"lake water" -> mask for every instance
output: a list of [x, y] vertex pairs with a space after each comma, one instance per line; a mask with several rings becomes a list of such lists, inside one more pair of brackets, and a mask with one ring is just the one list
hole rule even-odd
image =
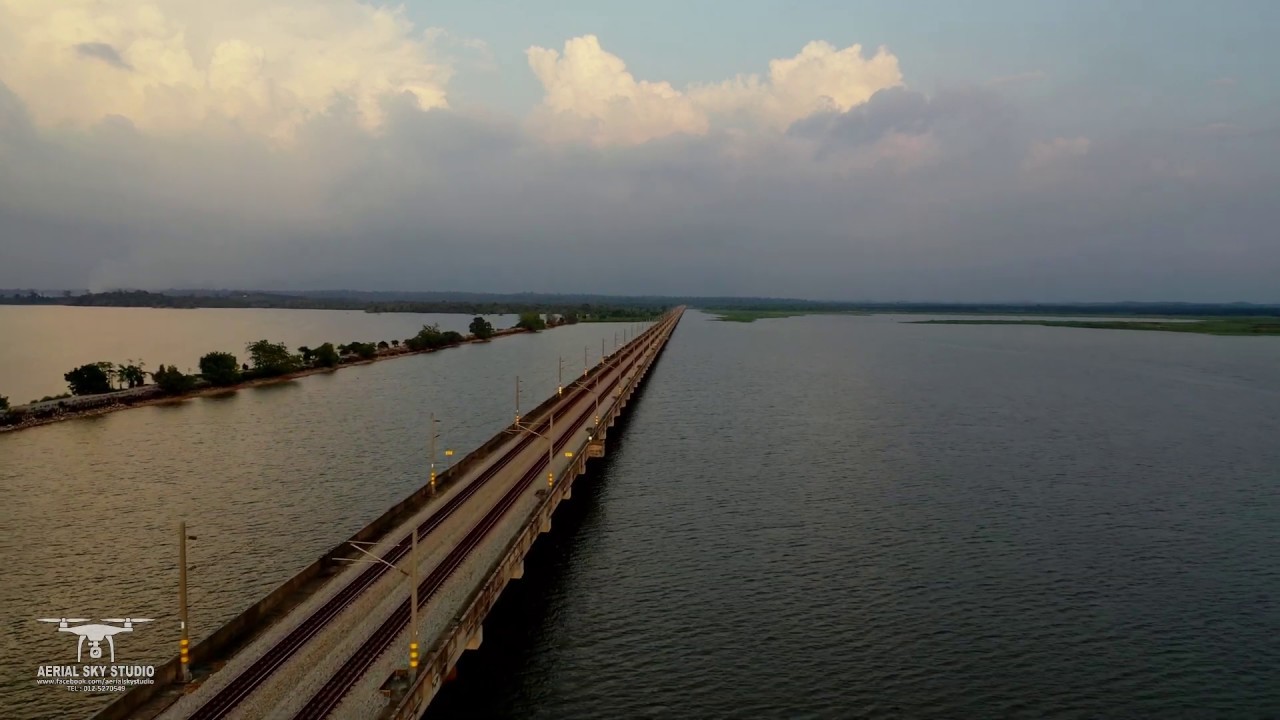
[[[432, 708], [432, 718], [1270, 717], [1280, 704], [1280, 339], [1011, 326], [915, 326], [887, 316], [804, 317], [736, 325], [687, 313], [605, 461], [589, 474], [487, 624], [484, 641]], [[427, 413], [439, 413], [446, 441], [465, 453], [505, 424], [512, 411], [511, 377], [520, 372], [531, 404], [554, 391], [558, 356], [576, 358], [613, 334], [614, 326], [581, 325], [428, 355], [394, 360], [220, 398], [145, 408], [0, 435], [0, 488], [6, 500], [0, 559], [8, 575], [0, 588], [0, 718], [81, 717], [105, 701], [34, 686], [35, 663], [60, 661], [73, 646], [34, 617], [143, 615], [160, 619], [122, 643], [132, 661], [159, 662], [174, 654], [175, 518], [191, 522], [193, 624], [201, 637], [410, 491], [423, 478]]]
[[[160, 364], [176, 365], [185, 372], [198, 371], [198, 359], [214, 350], [230, 352], [247, 362], [246, 344], [265, 338], [292, 348], [333, 343], [403, 340], [417, 333], [424, 324], [439, 323], [441, 328], [465, 333], [474, 316], [454, 314], [368, 313], [353, 311], [262, 309], [171, 309], [0, 305], [0, 395], [8, 396], [14, 405], [42, 397], [68, 392], [63, 373], [84, 364], [102, 361], [117, 363], [141, 359], [151, 371]], [[510, 327], [518, 320], [517, 315], [486, 316], [496, 328]]]

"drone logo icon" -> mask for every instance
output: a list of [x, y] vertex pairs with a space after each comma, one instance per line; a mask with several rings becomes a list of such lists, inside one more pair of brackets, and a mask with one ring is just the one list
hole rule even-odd
[[123, 623], [123, 625], [94, 624], [72, 625], [72, 623], [87, 623], [90, 619], [78, 618], [41, 618], [37, 621], [48, 623], [58, 623], [57, 631], [72, 633], [78, 635], [77, 650], [77, 662], [82, 662], [84, 646], [88, 640], [90, 658], [96, 660], [101, 658], [103, 654], [101, 643], [105, 640], [109, 647], [111, 663], [115, 663], [114, 635], [132, 631], [135, 623], [152, 622], [151, 618], [112, 618], [102, 619], [102, 623]]

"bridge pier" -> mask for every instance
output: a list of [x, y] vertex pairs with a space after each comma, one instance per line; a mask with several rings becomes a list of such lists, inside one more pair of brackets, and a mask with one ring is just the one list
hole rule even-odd
[[470, 638], [466, 646], [466, 650], [477, 650], [480, 648], [483, 641], [483, 624], [477, 628], [476, 633]]

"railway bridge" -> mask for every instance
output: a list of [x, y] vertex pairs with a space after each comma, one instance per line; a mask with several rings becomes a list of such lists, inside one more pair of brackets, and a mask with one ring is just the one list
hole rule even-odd
[[196, 646], [181, 643], [179, 656], [156, 670], [156, 685], [136, 687], [100, 712], [95, 719], [139, 718], [168, 720], [372, 718], [401, 720], [422, 717], [464, 653], [482, 645], [484, 620], [509, 582], [523, 577], [524, 559], [539, 535], [550, 531], [557, 505], [571, 497], [575, 479], [586, 471], [590, 459], [604, 456], [606, 437], [663, 349], [685, 309], [679, 306], [564, 388], [437, 477], [435, 471], [420, 489]]

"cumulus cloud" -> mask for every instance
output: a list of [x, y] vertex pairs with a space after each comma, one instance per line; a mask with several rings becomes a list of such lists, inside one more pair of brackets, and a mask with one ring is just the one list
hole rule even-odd
[[722, 82], [677, 89], [667, 82], [636, 80], [622, 59], [605, 50], [596, 36], [588, 35], [567, 41], [562, 52], [535, 46], [526, 51], [530, 66], [546, 92], [534, 121], [543, 134], [554, 139], [587, 138], [596, 145], [635, 144], [673, 135], [704, 135], [714, 128], [784, 130], [796, 121], [820, 111], [845, 111], [868, 100], [876, 91], [902, 84], [897, 58], [882, 47], [868, 58], [859, 44], [840, 49], [820, 40], [805, 45], [795, 57], [770, 60], [768, 76], [742, 75]]
[[335, 99], [349, 99], [366, 129], [378, 126], [382, 118], [381, 99], [389, 94], [408, 94], [420, 108], [445, 107], [449, 68], [436, 60], [425, 34], [417, 32], [401, 11], [362, 4], [353, 0], [282, 0], [266, 4], [252, 0], [229, 0], [213, 4], [190, 0], [175, 0], [161, 4], [140, 0], [58, 0], [0, 0], [0, 80], [21, 98], [38, 125], [87, 127], [110, 115], [125, 118], [141, 129], [183, 133], [208, 123], [229, 123], [254, 132], [286, 139], [305, 122], [327, 111]]
[[[438, 31], [417, 32], [397, 13], [337, 0], [283, 0], [268, 11], [241, 0], [205, 6], [173, 0], [162, 11], [133, 2], [0, 2], [0, 287], [248, 287], [779, 295], [855, 299], [1273, 299], [1280, 252], [1271, 239], [1280, 218], [1274, 199], [1280, 142], [1276, 133], [1099, 135], [1047, 130], [997, 87], [982, 85], [927, 94], [904, 87], [893, 55], [818, 44], [770, 65], [768, 74], [685, 88], [635, 77], [593, 37], [570, 40], [561, 51], [531, 49], [529, 64], [547, 92], [531, 131], [524, 119], [449, 108], [444, 99], [448, 69], [432, 57], [443, 39]], [[544, 142], [552, 119], [564, 138], [597, 144]], [[360, 73], [314, 71], [297, 54], [321, 68], [364, 68]], [[49, 62], [18, 63], [43, 47]]]

